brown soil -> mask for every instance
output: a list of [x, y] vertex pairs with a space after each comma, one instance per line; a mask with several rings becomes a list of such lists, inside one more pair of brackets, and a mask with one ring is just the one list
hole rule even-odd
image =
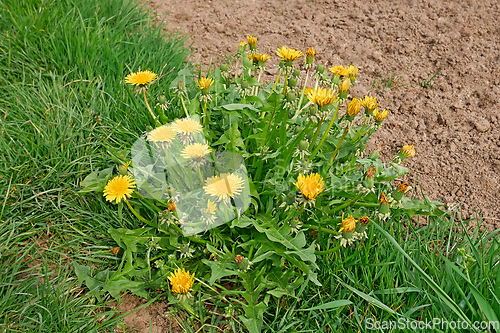
[[[127, 332], [144, 333], [166, 333], [164, 332], [179, 333], [184, 331], [179, 325], [173, 315], [169, 314], [168, 304], [164, 302], [158, 302], [147, 306], [125, 316], [122, 321], [128, 329]], [[127, 294], [122, 297], [118, 309], [123, 314], [136, 309], [143, 305], [146, 301], [135, 296]]]
[[[235, 53], [238, 44], [248, 33], [257, 37], [260, 52], [273, 55], [269, 72], [274, 74], [278, 59], [274, 51], [283, 45], [302, 50], [313, 47], [318, 51], [317, 59], [329, 66], [354, 64], [360, 68], [357, 85], [351, 94], [359, 98], [368, 93], [376, 97], [382, 107], [391, 110], [383, 128], [372, 136], [372, 149], [378, 147], [386, 157], [391, 157], [405, 144], [414, 144], [418, 153], [407, 165], [412, 171], [410, 178], [422, 187], [424, 194], [433, 200], [439, 200], [451, 206], [461, 203], [463, 218], [471, 218], [480, 213], [491, 230], [500, 227], [500, 114], [499, 110], [500, 76], [499, 56], [500, 52], [500, 3], [496, 0], [475, 1], [425, 0], [357, 0], [345, 1], [269, 0], [148, 0], [149, 5], [153, 8], [169, 30], [179, 30], [189, 35], [195, 51], [191, 60], [199, 61], [207, 68], [210, 60], [217, 63]], [[420, 80], [427, 81], [436, 73], [430, 88], [419, 85]]]

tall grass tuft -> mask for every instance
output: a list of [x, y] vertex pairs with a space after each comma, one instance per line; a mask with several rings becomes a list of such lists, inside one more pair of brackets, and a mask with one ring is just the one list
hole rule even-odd
[[174, 33], [166, 34], [152, 23], [151, 16], [137, 1], [110, 0], [74, 1], [7, 0], [0, 2], [0, 196], [0, 268], [0, 327], [13, 332], [46, 332], [87, 330], [97, 323], [96, 306], [91, 299], [74, 288], [75, 282], [65, 266], [72, 260], [82, 260], [111, 265], [117, 259], [109, 250], [110, 241], [103, 236], [110, 226], [134, 226], [134, 220], [119, 217], [99, 198], [77, 195], [81, 178], [97, 165], [106, 165], [106, 146], [127, 146], [140, 136], [144, 127], [152, 122], [140, 101], [134, 97], [134, 92], [122, 82], [127, 74], [140, 68], [160, 72], [174, 71], [162, 79], [153, 89], [165, 89], [184, 63], [187, 54], [182, 37]]

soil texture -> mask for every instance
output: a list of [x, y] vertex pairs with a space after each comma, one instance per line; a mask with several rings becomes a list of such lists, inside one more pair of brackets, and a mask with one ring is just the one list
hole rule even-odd
[[406, 164], [412, 171], [408, 179], [415, 182], [431, 200], [439, 200], [457, 209], [464, 219], [482, 216], [485, 224], [492, 230], [500, 227], [500, 113], [499, 109], [500, 85], [500, 4], [497, 0], [465, 1], [453, 0], [353, 0], [349, 1], [273, 0], [148, 0], [148, 4], [169, 31], [180, 31], [190, 36], [188, 40], [194, 50], [191, 60], [200, 62], [206, 71], [210, 62], [219, 64], [235, 53], [239, 43], [249, 35], [257, 36], [259, 51], [273, 56], [268, 63], [268, 79], [272, 79], [278, 60], [275, 50], [283, 45], [304, 51], [313, 46], [318, 52], [317, 61], [330, 66], [352, 64], [360, 68], [357, 85], [351, 90], [351, 96], [361, 98], [366, 94], [374, 95], [382, 107], [391, 111], [383, 128], [373, 135], [368, 150], [379, 149], [386, 160], [391, 159], [404, 144], [414, 144], [418, 154]]

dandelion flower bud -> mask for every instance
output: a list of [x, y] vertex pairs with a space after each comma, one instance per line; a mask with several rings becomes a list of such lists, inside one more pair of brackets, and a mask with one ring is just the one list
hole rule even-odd
[[347, 218], [343, 219], [341, 223], [338, 225], [342, 225], [341, 230], [340, 228], [339, 232], [350, 233], [354, 232], [356, 225], [357, 220], [356, 220], [352, 215]]
[[306, 55], [304, 67], [307, 69], [309, 69], [313, 66], [316, 54], [317, 54], [315, 49], [311, 47], [305, 53]]
[[359, 218], [359, 222], [356, 226], [355, 232], [361, 233], [365, 232], [370, 221], [369, 217], [367, 216], [363, 216]]
[[378, 107], [378, 104], [375, 97], [368, 96], [364, 96], [366, 97], [361, 101], [362, 105], [365, 109], [365, 113], [368, 115], [372, 115], [374, 110]]
[[249, 46], [251, 51], [257, 49], [257, 38], [254, 36], [248, 35], [247, 38]]
[[406, 193], [410, 188], [410, 183], [402, 183], [398, 185], [396, 189], [394, 189], [391, 195], [396, 201], [400, 201], [402, 198], [404, 193]]
[[351, 87], [351, 82], [349, 78], [347, 77], [340, 82], [339, 87], [339, 96], [341, 99], [345, 99], [347, 96]]
[[238, 52], [238, 53], [243, 54], [243, 53], [245, 50], [247, 43], [246, 41], [242, 41], [239, 43]]
[[309, 142], [306, 140], [301, 140], [299, 143], [299, 149], [303, 151], [307, 150], [309, 146]]
[[387, 214], [389, 211], [389, 202], [385, 194], [386, 193], [382, 193], [379, 200], [380, 203], [379, 208], [379, 212], [382, 214]]
[[407, 157], [413, 157], [416, 153], [414, 146], [415, 145], [405, 145], [401, 150], [402, 154], [406, 156]]
[[363, 186], [368, 189], [369, 189], [373, 188], [376, 169], [375, 167], [371, 167], [366, 171], [364, 180], [363, 181]]
[[356, 67], [352, 65], [351, 64], [347, 70], [347, 73], [351, 81], [353, 84], [356, 79], [357, 74], [359, 69]]
[[352, 121], [357, 114], [358, 114], [361, 109], [361, 102], [359, 99], [355, 98], [354, 97], [348, 105], [347, 110], [347, 120]]
[[288, 92], [286, 98], [288, 102], [293, 102], [296, 98], [296, 97], [295, 93], [291, 92], [289, 94]]
[[388, 115], [388, 111], [385, 109], [381, 112], [380, 113], [378, 108], [373, 111], [373, 115], [378, 123], [381, 123]]

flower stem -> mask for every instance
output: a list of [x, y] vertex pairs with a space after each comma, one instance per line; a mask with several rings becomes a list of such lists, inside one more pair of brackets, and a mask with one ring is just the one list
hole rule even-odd
[[279, 83], [281, 76], [281, 71], [278, 75], [278, 76], [273, 87], [271, 91], [271, 95], [272, 93], [276, 88], [278, 83]]
[[338, 112], [340, 104], [340, 102], [338, 102], [336, 110], [333, 117], [332, 118], [327, 129], [323, 135], [323, 136], [317, 147], [313, 152], [310, 157], [311, 160], [313, 160], [316, 155], [319, 151], [321, 147], [326, 139], [336, 119]]
[[203, 116], [203, 124], [205, 127], [206, 123], [207, 115], [206, 113], [207, 107], [207, 102], [204, 103]]
[[197, 168], [197, 169], [199, 177], [200, 177], [201, 183], [203, 186], [204, 182], [201, 172], [200, 167]]
[[335, 151], [329, 163], [331, 165], [335, 158], [344, 139], [346, 135], [348, 130], [348, 126], [346, 126], [346, 127], [343, 134]]
[[181, 102], [187, 118], [189, 118], [189, 115], [184, 101], [183, 96], [184, 95], [180, 94]]
[[316, 141], [319, 134], [320, 129], [323, 121], [323, 119], [320, 119], [318, 123], [318, 126], [316, 130], [312, 141], [309, 147], [309, 151], [310, 149], [311, 151], [314, 146]]
[[309, 229], [322, 231], [323, 232], [336, 235], [340, 233], [339, 232], [331, 229], [325, 228], [324, 227], [307, 224], [304, 224], [303, 227], [305, 227]]
[[310, 71], [311, 70], [307, 70], [306, 75], [305, 81], [304, 82], [303, 87], [299, 101], [298, 105], [298, 109], [300, 110], [302, 106], [302, 103], [304, 96], [306, 88], [309, 75]]
[[285, 74], [284, 84], [283, 89], [283, 95], [286, 97], [288, 82], [288, 74]]
[[124, 199], [124, 200], [128, 207], [135, 216], [141, 221], [145, 223], [150, 226], [155, 227], [153, 223], [150, 221], [141, 216], [131, 205], [127, 199]]
[[146, 90], [143, 90], [143, 94], [146, 105], [150, 113], [154, 120], [156, 120], [156, 116], [154, 114], [151, 109], [146, 96]]

